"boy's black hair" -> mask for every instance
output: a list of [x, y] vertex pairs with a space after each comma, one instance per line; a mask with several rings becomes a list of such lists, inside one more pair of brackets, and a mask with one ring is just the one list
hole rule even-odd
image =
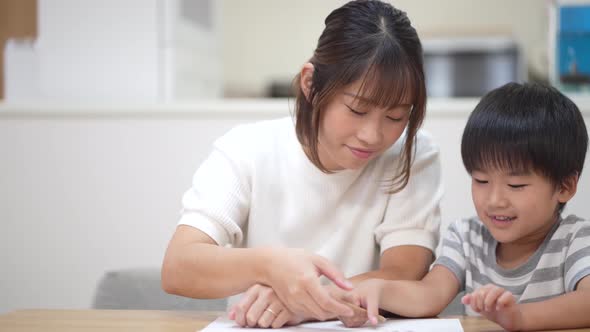
[[[486, 94], [471, 113], [462, 136], [461, 151], [464, 166], [470, 175], [473, 171], [492, 169], [525, 172], [532, 170], [546, 177], [556, 185], [559, 185], [570, 176], [575, 175], [580, 176], [583, 168], [588, 142], [588, 135], [582, 114], [574, 103], [555, 88], [535, 83], [509, 83]], [[562, 204], [558, 210], [564, 209]]]

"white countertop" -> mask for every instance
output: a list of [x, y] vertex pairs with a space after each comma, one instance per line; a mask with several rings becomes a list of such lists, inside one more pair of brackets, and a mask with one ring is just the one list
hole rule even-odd
[[[80, 117], [89, 116], [93, 117], [134, 116], [162, 117], [173, 116], [202, 116], [209, 113], [222, 114], [229, 116], [255, 114], [281, 115], [293, 113], [293, 99], [221, 99], [219, 100], [209, 100], [155, 104], [129, 103], [76, 103], [54, 102], [26, 102], [12, 103], [0, 102], [0, 117], [34, 117], [39, 116]], [[478, 98], [429, 98], [427, 107], [428, 116], [468, 115], [473, 109], [479, 100]], [[572, 97], [584, 115], [590, 115], [590, 96]]]

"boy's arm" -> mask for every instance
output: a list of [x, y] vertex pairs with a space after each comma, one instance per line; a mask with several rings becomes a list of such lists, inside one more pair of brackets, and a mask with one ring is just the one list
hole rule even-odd
[[404, 245], [390, 248], [385, 251], [381, 257], [379, 269], [357, 275], [349, 279], [354, 284], [366, 279], [373, 278], [392, 280], [400, 279], [409, 280], [419, 280], [424, 277], [427, 272], [429, 267], [433, 260], [433, 255], [432, 251], [424, 247], [412, 245]]
[[590, 275], [579, 281], [575, 291], [544, 301], [532, 303], [521, 304], [521, 308], [523, 317], [523, 325], [522, 330], [538, 330], [565, 329], [586, 327], [590, 327]]
[[379, 308], [407, 317], [430, 317], [438, 315], [453, 299], [460, 289], [460, 283], [452, 272], [444, 266], [437, 265], [420, 281], [400, 280], [384, 282], [380, 299]]

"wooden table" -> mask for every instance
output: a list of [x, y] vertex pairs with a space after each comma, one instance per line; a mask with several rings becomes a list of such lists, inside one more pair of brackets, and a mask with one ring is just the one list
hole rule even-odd
[[[218, 312], [155, 311], [143, 310], [18, 310], [0, 316], [0, 332], [41, 332], [100, 331], [104, 332], [109, 331], [178, 332], [195, 332], [203, 328], [222, 313]], [[465, 332], [490, 332], [503, 331], [499, 326], [485, 319], [476, 317], [459, 317]], [[568, 330], [571, 331], [590, 332], [590, 329]]]

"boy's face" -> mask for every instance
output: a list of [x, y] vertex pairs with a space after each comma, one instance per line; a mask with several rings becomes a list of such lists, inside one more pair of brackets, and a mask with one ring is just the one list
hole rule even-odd
[[478, 216], [497, 241], [501, 243], [522, 244], [533, 242], [541, 242], [556, 221], [558, 204], [567, 202], [575, 192], [575, 186], [572, 193], [571, 188], [555, 185], [545, 177], [535, 173], [512, 173], [498, 170], [472, 171], [472, 197]]

